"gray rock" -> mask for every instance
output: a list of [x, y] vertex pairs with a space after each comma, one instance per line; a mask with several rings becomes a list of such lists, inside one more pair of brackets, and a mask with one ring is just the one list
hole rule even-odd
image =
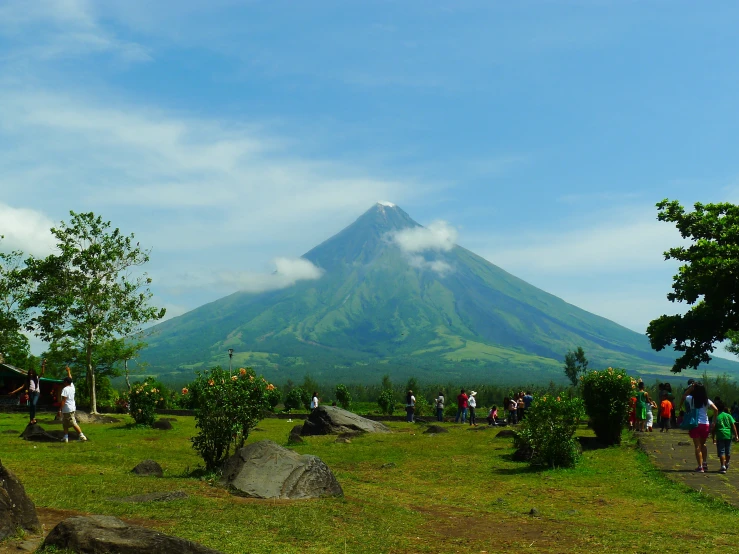
[[152, 428], [160, 430], [171, 430], [174, 428], [173, 427], [169, 419], [159, 419], [152, 424]]
[[515, 437], [516, 433], [514, 430], [510, 429], [505, 429], [507, 430], [503, 430], [499, 431], [496, 435], [496, 438], [510, 438]]
[[386, 463], [380, 466], [380, 469], [388, 469], [395, 468], [396, 466], [396, 464], [392, 462], [388, 462], [390, 463]]
[[446, 428], [441, 426], [435, 425], [430, 425], [424, 432], [424, 434], [434, 434], [447, 433], [450, 431]]
[[22, 484], [12, 472], [3, 466], [0, 461], [0, 541], [14, 534], [20, 529], [31, 532], [39, 532], [41, 528], [33, 502], [29, 499]]
[[79, 516], [69, 518], [59, 523], [47, 536], [42, 547], [54, 547], [84, 554], [101, 554], [105, 553], [126, 554], [169, 554], [175, 552], [179, 554], [217, 554], [219, 552], [199, 544], [139, 526], [129, 525], [119, 519], [109, 516], [94, 515], [87, 517]]
[[113, 501], [127, 503], [161, 502], [164, 502], [188, 498], [188, 494], [183, 491], [169, 491], [167, 492], [161, 492], [144, 494], [112, 499]]
[[540, 517], [540, 513], [537, 508], [533, 508], [527, 513], [532, 517]]
[[303, 425], [295, 425], [292, 429], [288, 438], [288, 442], [291, 444], [300, 444], [305, 443], [301, 436]]
[[41, 544], [41, 539], [35, 541], [27, 540], [22, 542], [17, 545], [17, 549], [21, 551], [28, 552], [35, 552]]
[[137, 466], [132, 469], [132, 472], [140, 476], [148, 476], [163, 477], [163, 470], [159, 464], [155, 461], [150, 459], [146, 459], [138, 464]]
[[347, 444], [351, 443], [351, 439], [343, 437], [339, 437], [333, 442], [338, 443]]
[[79, 424], [85, 424], [89, 423], [100, 424], [117, 423], [121, 421], [120, 419], [110, 416], [102, 414], [92, 414], [81, 411], [75, 411], [75, 417]]
[[342, 496], [343, 492], [334, 475], [325, 463], [316, 456], [299, 454], [268, 440], [262, 440], [242, 448], [224, 464], [223, 475], [220, 483], [230, 488], [235, 494], [253, 498], [267, 498], [300, 499], [327, 496]]
[[320, 406], [313, 411], [303, 425], [301, 433], [303, 436], [318, 435], [337, 434], [351, 432], [389, 433], [390, 429], [384, 424], [367, 419], [350, 412], [337, 407], [327, 406]]

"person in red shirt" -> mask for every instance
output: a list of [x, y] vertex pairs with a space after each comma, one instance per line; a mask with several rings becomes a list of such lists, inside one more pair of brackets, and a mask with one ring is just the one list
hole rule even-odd
[[461, 389], [461, 393], [457, 396], [458, 406], [458, 411], [454, 422], [459, 422], [461, 416], [461, 421], [463, 424], [466, 422], [467, 410], [469, 405], [468, 400], [468, 396], [465, 392], [465, 389]]
[[667, 392], [666, 391], [662, 393], [662, 397], [660, 405], [660, 432], [668, 432], [670, 428], [670, 421], [672, 410], [673, 409], [672, 404], [668, 398]]

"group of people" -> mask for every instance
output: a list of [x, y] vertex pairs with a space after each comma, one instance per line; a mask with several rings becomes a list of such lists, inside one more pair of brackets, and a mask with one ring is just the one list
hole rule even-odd
[[[78, 440], [83, 442], [88, 440], [77, 423], [75, 415], [76, 411], [75, 394], [75, 389], [70, 368], [66, 367], [67, 376], [63, 380], [63, 387], [61, 393], [61, 403], [56, 417], [61, 418], [64, 432], [63, 442], [68, 442], [69, 438], [68, 431], [71, 426], [80, 435]], [[10, 397], [22, 391], [28, 395], [29, 417], [29, 425], [35, 425], [37, 422], [36, 416], [38, 400], [41, 392], [41, 386], [40, 378], [44, 375], [46, 367], [46, 359], [42, 361], [40, 376], [34, 369], [30, 369], [27, 373], [25, 382], [18, 388], [10, 393]]]
[[709, 399], [705, 384], [690, 378], [679, 404], [682, 408], [678, 412], [676, 408], [675, 396], [669, 383], [660, 384], [658, 388], [659, 404], [646, 392], [643, 381], [638, 383], [636, 394], [632, 397], [629, 421], [630, 429], [639, 432], [651, 432], [653, 427], [653, 409], [657, 409], [657, 421], [661, 432], [669, 432], [670, 428], [678, 426], [689, 430], [689, 436], [693, 441], [697, 465], [695, 472], [708, 472], [707, 458], [708, 454], [706, 443], [709, 435], [717, 449], [717, 455], [720, 461], [719, 473], [726, 473], [730, 464], [732, 439], [739, 442], [736, 426], [736, 420], [739, 415], [739, 405], [735, 402], [732, 408], [718, 397], [713, 401]]
[[[503, 409], [506, 416], [506, 422], [511, 425], [519, 422], [525, 417], [525, 413], [533, 401], [532, 393], [522, 391], [511, 398], [507, 397], [503, 399]], [[457, 396], [457, 411], [454, 423], [467, 423], [469, 415], [469, 426], [477, 426], [477, 391], [472, 390], [468, 393], [462, 388]], [[445, 397], [443, 391], [439, 391], [438, 396], [434, 399], [437, 421], [442, 422], [444, 418]], [[412, 422], [415, 400], [411, 390], [407, 392], [406, 407], [408, 414], [407, 421]], [[499, 421], [498, 409], [497, 405], [493, 405], [488, 412], [487, 419], [488, 425], [497, 425]]]

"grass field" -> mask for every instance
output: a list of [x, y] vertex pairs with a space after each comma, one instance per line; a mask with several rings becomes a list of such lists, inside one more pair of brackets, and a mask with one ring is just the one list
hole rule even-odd
[[[737, 510], [665, 479], [633, 444], [584, 452], [581, 464], [574, 470], [530, 471], [527, 466], [510, 460], [511, 439], [497, 439], [495, 430], [473, 431], [467, 426], [448, 424], [449, 434], [423, 435], [421, 425], [391, 423], [392, 435], [367, 435], [354, 439], [351, 444], [337, 444], [334, 437], [311, 437], [295, 450], [320, 456], [334, 471], [346, 497], [304, 501], [257, 501], [237, 497], [189, 473], [200, 464], [188, 440], [194, 432], [194, 419], [180, 416], [173, 431], [157, 431], [132, 427], [127, 423], [83, 426], [89, 443], [43, 444], [25, 442], [3, 431], [23, 429], [26, 415], [0, 414], [0, 450], [2, 462], [18, 475], [46, 521], [75, 513], [114, 515], [228, 552], [325, 553], [436, 552], [584, 552], [608, 550], [616, 552], [685, 552], [688, 541], [704, 551], [731, 550], [737, 542]], [[111, 498], [168, 490], [184, 490], [190, 498], [166, 503], [126, 504], [115, 502]], [[248, 441], [270, 439], [284, 445], [293, 422], [267, 418]], [[165, 469], [165, 478], [136, 477], [129, 471], [144, 458], [155, 458]], [[540, 512], [537, 518], [528, 514], [533, 507]]]

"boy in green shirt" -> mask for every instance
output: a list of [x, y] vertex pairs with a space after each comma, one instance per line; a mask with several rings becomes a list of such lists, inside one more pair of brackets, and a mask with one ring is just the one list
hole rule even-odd
[[721, 462], [721, 467], [718, 473], [725, 474], [729, 466], [731, 450], [731, 440], [733, 435], [735, 441], [739, 441], [739, 436], [735, 425], [735, 421], [729, 412], [729, 407], [722, 402], [718, 407], [720, 412], [716, 418], [712, 436], [714, 445], [717, 445], [717, 453]]

